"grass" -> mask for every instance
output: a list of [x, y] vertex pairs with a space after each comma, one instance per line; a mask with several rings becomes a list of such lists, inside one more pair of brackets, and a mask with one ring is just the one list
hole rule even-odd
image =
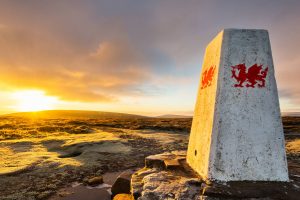
[[165, 131], [177, 131], [184, 132], [188, 133], [191, 125], [191, 119], [163, 119], [155, 118], [133, 119], [80, 119], [76, 120], [72, 119], [34, 119], [19, 117], [5, 117], [0, 119], [0, 140], [16, 139], [27, 138], [38, 138], [47, 137], [50, 135], [82, 134], [87, 134], [92, 133], [98, 128], [103, 128], [107, 127], [112, 128], [120, 128], [134, 130], [142, 130], [147, 129]]

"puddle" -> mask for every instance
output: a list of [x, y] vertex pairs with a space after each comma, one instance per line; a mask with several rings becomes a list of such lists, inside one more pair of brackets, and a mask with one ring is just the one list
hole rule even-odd
[[49, 198], [49, 200], [111, 200], [111, 187], [113, 183], [114, 183], [116, 179], [123, 171], [119, 171], [121, 172], [116, 172], [108, 173], [104, 174], [103, 177], [104, 183], [94, 187], [86, 186], [85, 187], [82, 183], [76, 182], [72, 183], [72, 185], [66, 188], [59, 190], [57, 194]]

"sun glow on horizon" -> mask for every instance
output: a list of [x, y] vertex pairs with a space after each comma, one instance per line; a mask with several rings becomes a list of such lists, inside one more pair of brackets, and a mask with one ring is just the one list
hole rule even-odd
[[14, 106], [16, 111], [25, 112], [47, 110], [54, 109], [54, 108], [58, 101], [58, 98], [56, 97], [49, 96], [45, 95], [45, 92], [40, 90], [25, 90], [21, 91], [18, 91], [14, 93], [13, 92], [13, 97], [16, 101], [16, 105]]

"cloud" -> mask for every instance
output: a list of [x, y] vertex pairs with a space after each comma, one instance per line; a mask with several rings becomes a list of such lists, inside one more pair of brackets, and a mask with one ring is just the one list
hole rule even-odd
[[[8, 1], [0, 8], [0, 16], [3, 20], [0, 30], [0, 74], [1, 84], [14, 89], [30, 89], [34, 88], [44, 90], [50, 95], [58, 96], [61, 100], [92, 102], [108, 102], [117, 101], [121, 96], [136, 95], [143, 95], [142, 86], [150, 81], [153, 74], [151, 65], [157, 63], [148, 58], [144, 49], [125, 34], [128, 30], [126, 23], [120, 21], [117, 15], [112, 15], [108, 12], [99, 12], [90, 6], [75, 1], [71, 9], [63, 9], [70, 6], [63, 3], [41, 3], [37, 2], [30, 6], [12, 3]], [[105, 13], [103, 17], [91, 16], [97, 13]], [[5, 12], [9, 9], [16, 13]], [[100, 19], [93, 22], [95, 17]]]
[[103, 102], [116, 101], [118, 96], [133, 93], [149, 78], [150, 70], [147, 62], [140, 53], [135, 50], [128, 42], [120, 40], [116, 41], [104, 41], [99, 44], [97, 49], [93, 50], [88, 50], [82, 55], [76, 53], [67, 49], [64, 43], [60, 43], [42, 35], [27, 32], [27, 30], [22, 30], [5, 28], [0, 30], [0, 77], [1, 81], [13, 88], [21, 89], [34, 88], [45, 90], [48, 94], [60, 97], [63, 100], [72, 101]]
[[[71, 5], [68, 1], [30, 1], [0, 1], [0, 85], [17, 89], [38, 88], [46, 91], [47, 93], [69, 101], [100, 102], [115, 102], [124, 96], [153, 95], [158, 94], [167, 98], [170, 93], [179, 94], [183, 91], [189, 91], [190, 96], [195, 96], [205, 47], [210, 40], [222, 29], [232, 27], [239, 28], [264, 28], [269, 30], [270, 34], [278, 86], [280, 91], [287, 91], [281, 94], [299, 106], [300, 90], [298, 79], [300, 60], [296, 58], [299, 54], [299, 38], [300, 30], [298, 24], [300, 1], [292, 0], [282, 1], [278, 0], [270, 1], [255, 0], [251, 1], [230, 0], [226, 1], [214, 0], [162, 1], [164, 2], [126, 0], [118, 2], [108, 0], [98, 1], [94, 0], [80, 1], [73, 0]], [[185, 96], [170, 96], [171, 100], [185, 101]], [[190, 104], [189, 111], [193, 106], [193, 100]]]
[[144, 55], [128, 43], [127, 41], [118, 41], [105, 41], [101, 42], [95, 52], [92, 52], [88, 58], [87, 58], [86, 62], [91, 64], [92, 68], [91, 70], [96, 73], [99, 73], [99, 76], [104, 76], [105, 81], [108, 77], [111, 80], [105, 84], [108, 87], [118, 86], [123, 85], [123, 86], [127, 85], [129, 86], [138, 84], [142, 81], [146, 81], [149, 77], [151, 67]]

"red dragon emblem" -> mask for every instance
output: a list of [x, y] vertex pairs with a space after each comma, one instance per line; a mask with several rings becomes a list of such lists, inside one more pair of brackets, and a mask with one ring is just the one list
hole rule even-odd
[[[238, 83], [233, 86], [236, 87], [244, 87], [243, 83], [248, 83], [244, 86], [248, 87], [255, 88], [256, 84], [258, 83], [257, 87], [258, 86], [260, 88], [265, 87], [265, 79], [267, 75], [268, 71], [268, 67], [267, 66], [264, 70], [262, 67], [262, 65], [259, 65], [255, 64], [248, 68], [248, 71], [245, 65], [245, 63], [241, 64], [240, 64], [233, 66], [231, 66], [232, 70], [231, 69], [232, 75], [231, 77], [235, 79]], [[238, 71], [238, 75], [237, 73]]]
[[201, 89], [203, 89], [207, 87], [211, 86], [213, 80], [215, 68], [215, 66], [211, 66], [211, 67], [205, 70], [202, 75], [201, 85]]

